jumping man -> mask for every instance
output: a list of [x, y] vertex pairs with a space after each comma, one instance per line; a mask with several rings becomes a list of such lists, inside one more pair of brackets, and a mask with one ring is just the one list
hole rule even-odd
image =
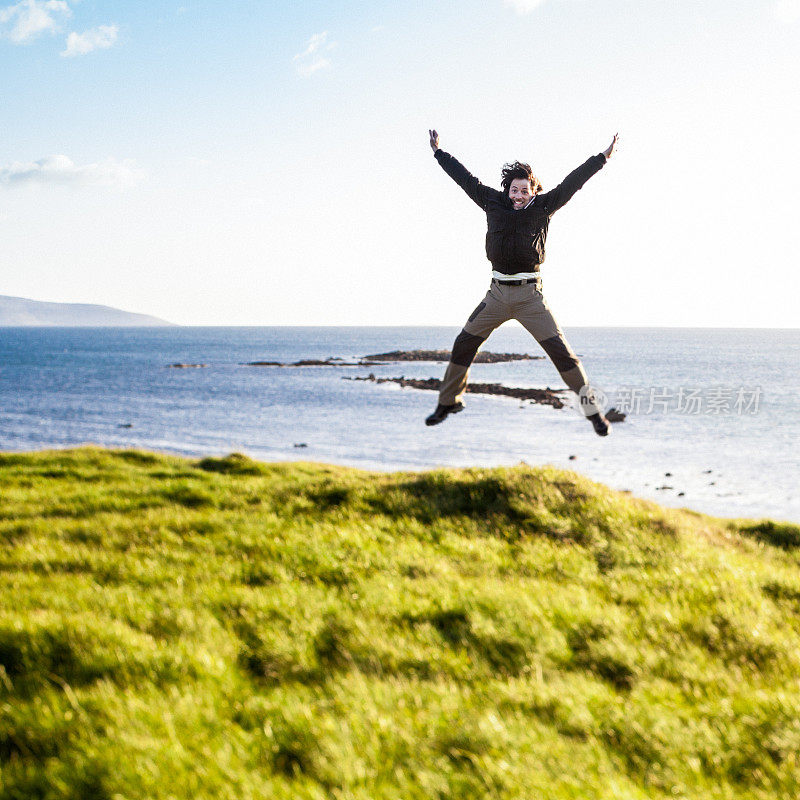
[[441, 386], [437, 408], [426, 420], [426, 425], [435, 425], [465, 408], [461, 400], [466, 387], [469, 368], [480, 346], [495, 329], [510, 319], [516, 319], [533, 335], [553, 362], [567, 386], [581, 397], [581, 407], [598, 435], [608, 436], [610, 425], [595, 402], [583, 367], [562, 333], [541, 293], [540, 266], [545, 257], [545, 242], [550, 218], [595, 174], [603, 167], [614, 151], [619, 136], [615, 135], [607, 150], [593, 156], [572, 172], [555, 188], [545, 193], [528, 164], [517, 162], [504, 165], [502, 172], [502, 192], [484, 185], [452, 156], [439, 148], [439, 136], [435, 130], [429, 130], [430, 144], [436, 159], [445, 171], [487, 215], [486, 255], [493, 268], [491, 286], [484, 299], [475, 309], [454, 342], [450, 360]]

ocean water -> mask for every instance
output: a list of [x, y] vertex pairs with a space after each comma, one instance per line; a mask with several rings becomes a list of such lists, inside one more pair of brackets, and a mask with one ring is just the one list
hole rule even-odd
[[[377, 470], [419, 470], [438, 466], [557, 465], [658, 502], [728, 517], [767, 517], [800, 522], [800, 431], [797, 414], [800, 395], [800, 330], [571, 328], [564, 331], [583, 361], [591, 382], [629, 415], [602, 440], [574, 408], [555, 409], [507, 398], [467, 394], [467, 410], [430, 429], [423, 419], [436, 405], [436, 393], [343, 377], [442, 377], [444, 364], [415, 362], [366, 367], [251, 367], [247, 361], [341, 357], [346, 359], [398, 349], [449, 349], [458, 329], [443, 327], [324, 327], [182, 328], [0, 328], [0, 450], [25, 451], [93, 443], [111, 447], [136, 447], [195, 456], [237, 451], [268, 461], [303, 460], [342, 464]], [[539, 360], [473, 366], [471, 380], [516, 386], [564, 387], [550, 361]], [[496, 330], [484, 350], [541, 354], [537, 344], [515, 323]], [[169, 363], [206, 363], [205, 368], [171, 369]]]

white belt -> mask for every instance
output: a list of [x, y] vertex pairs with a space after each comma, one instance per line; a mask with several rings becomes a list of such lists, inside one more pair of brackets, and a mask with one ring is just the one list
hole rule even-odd
[[541, 274], [538, 272], [527, 272], [511, 274], [506, 274], [493, 270], [492, 273], [492, 278], [500, 281], [519, 280], [527, 280], [537, 278], [541, 278]]

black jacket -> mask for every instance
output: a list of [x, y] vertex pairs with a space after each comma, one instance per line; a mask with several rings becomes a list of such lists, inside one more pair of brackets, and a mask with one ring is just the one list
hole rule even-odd
[[550, 217], [560, 208], [565, 205], [587, 180], [599, 171], [605, 164], [605, 157], [601, 154], [590, 157], [587, 161], [568, 175], [557, 187], [545, 193], [539, 193], [525, 209], [515, 211], [509, 197], [504, 193], [484, 185], [450, 154], [438, 149], [435, 153], [436, 159], [445, 171], [466, 193], [470, 198], [486, 212], [488, 227], [486, 238], [486, 254], [495, 271], [507, 274], [538, 271], [539, 265], [545, 260], [545, 243]]

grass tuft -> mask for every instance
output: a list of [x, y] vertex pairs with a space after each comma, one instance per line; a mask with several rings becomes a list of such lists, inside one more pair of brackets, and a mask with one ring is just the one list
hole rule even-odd
[[264, 474], [266, 468], [243, 454], [233, 453], [223, 458], [218, 458], [208, 457], [199, 461], [197, 465], [199, 469], [209, 472], [222, 474], [250, 476]]

